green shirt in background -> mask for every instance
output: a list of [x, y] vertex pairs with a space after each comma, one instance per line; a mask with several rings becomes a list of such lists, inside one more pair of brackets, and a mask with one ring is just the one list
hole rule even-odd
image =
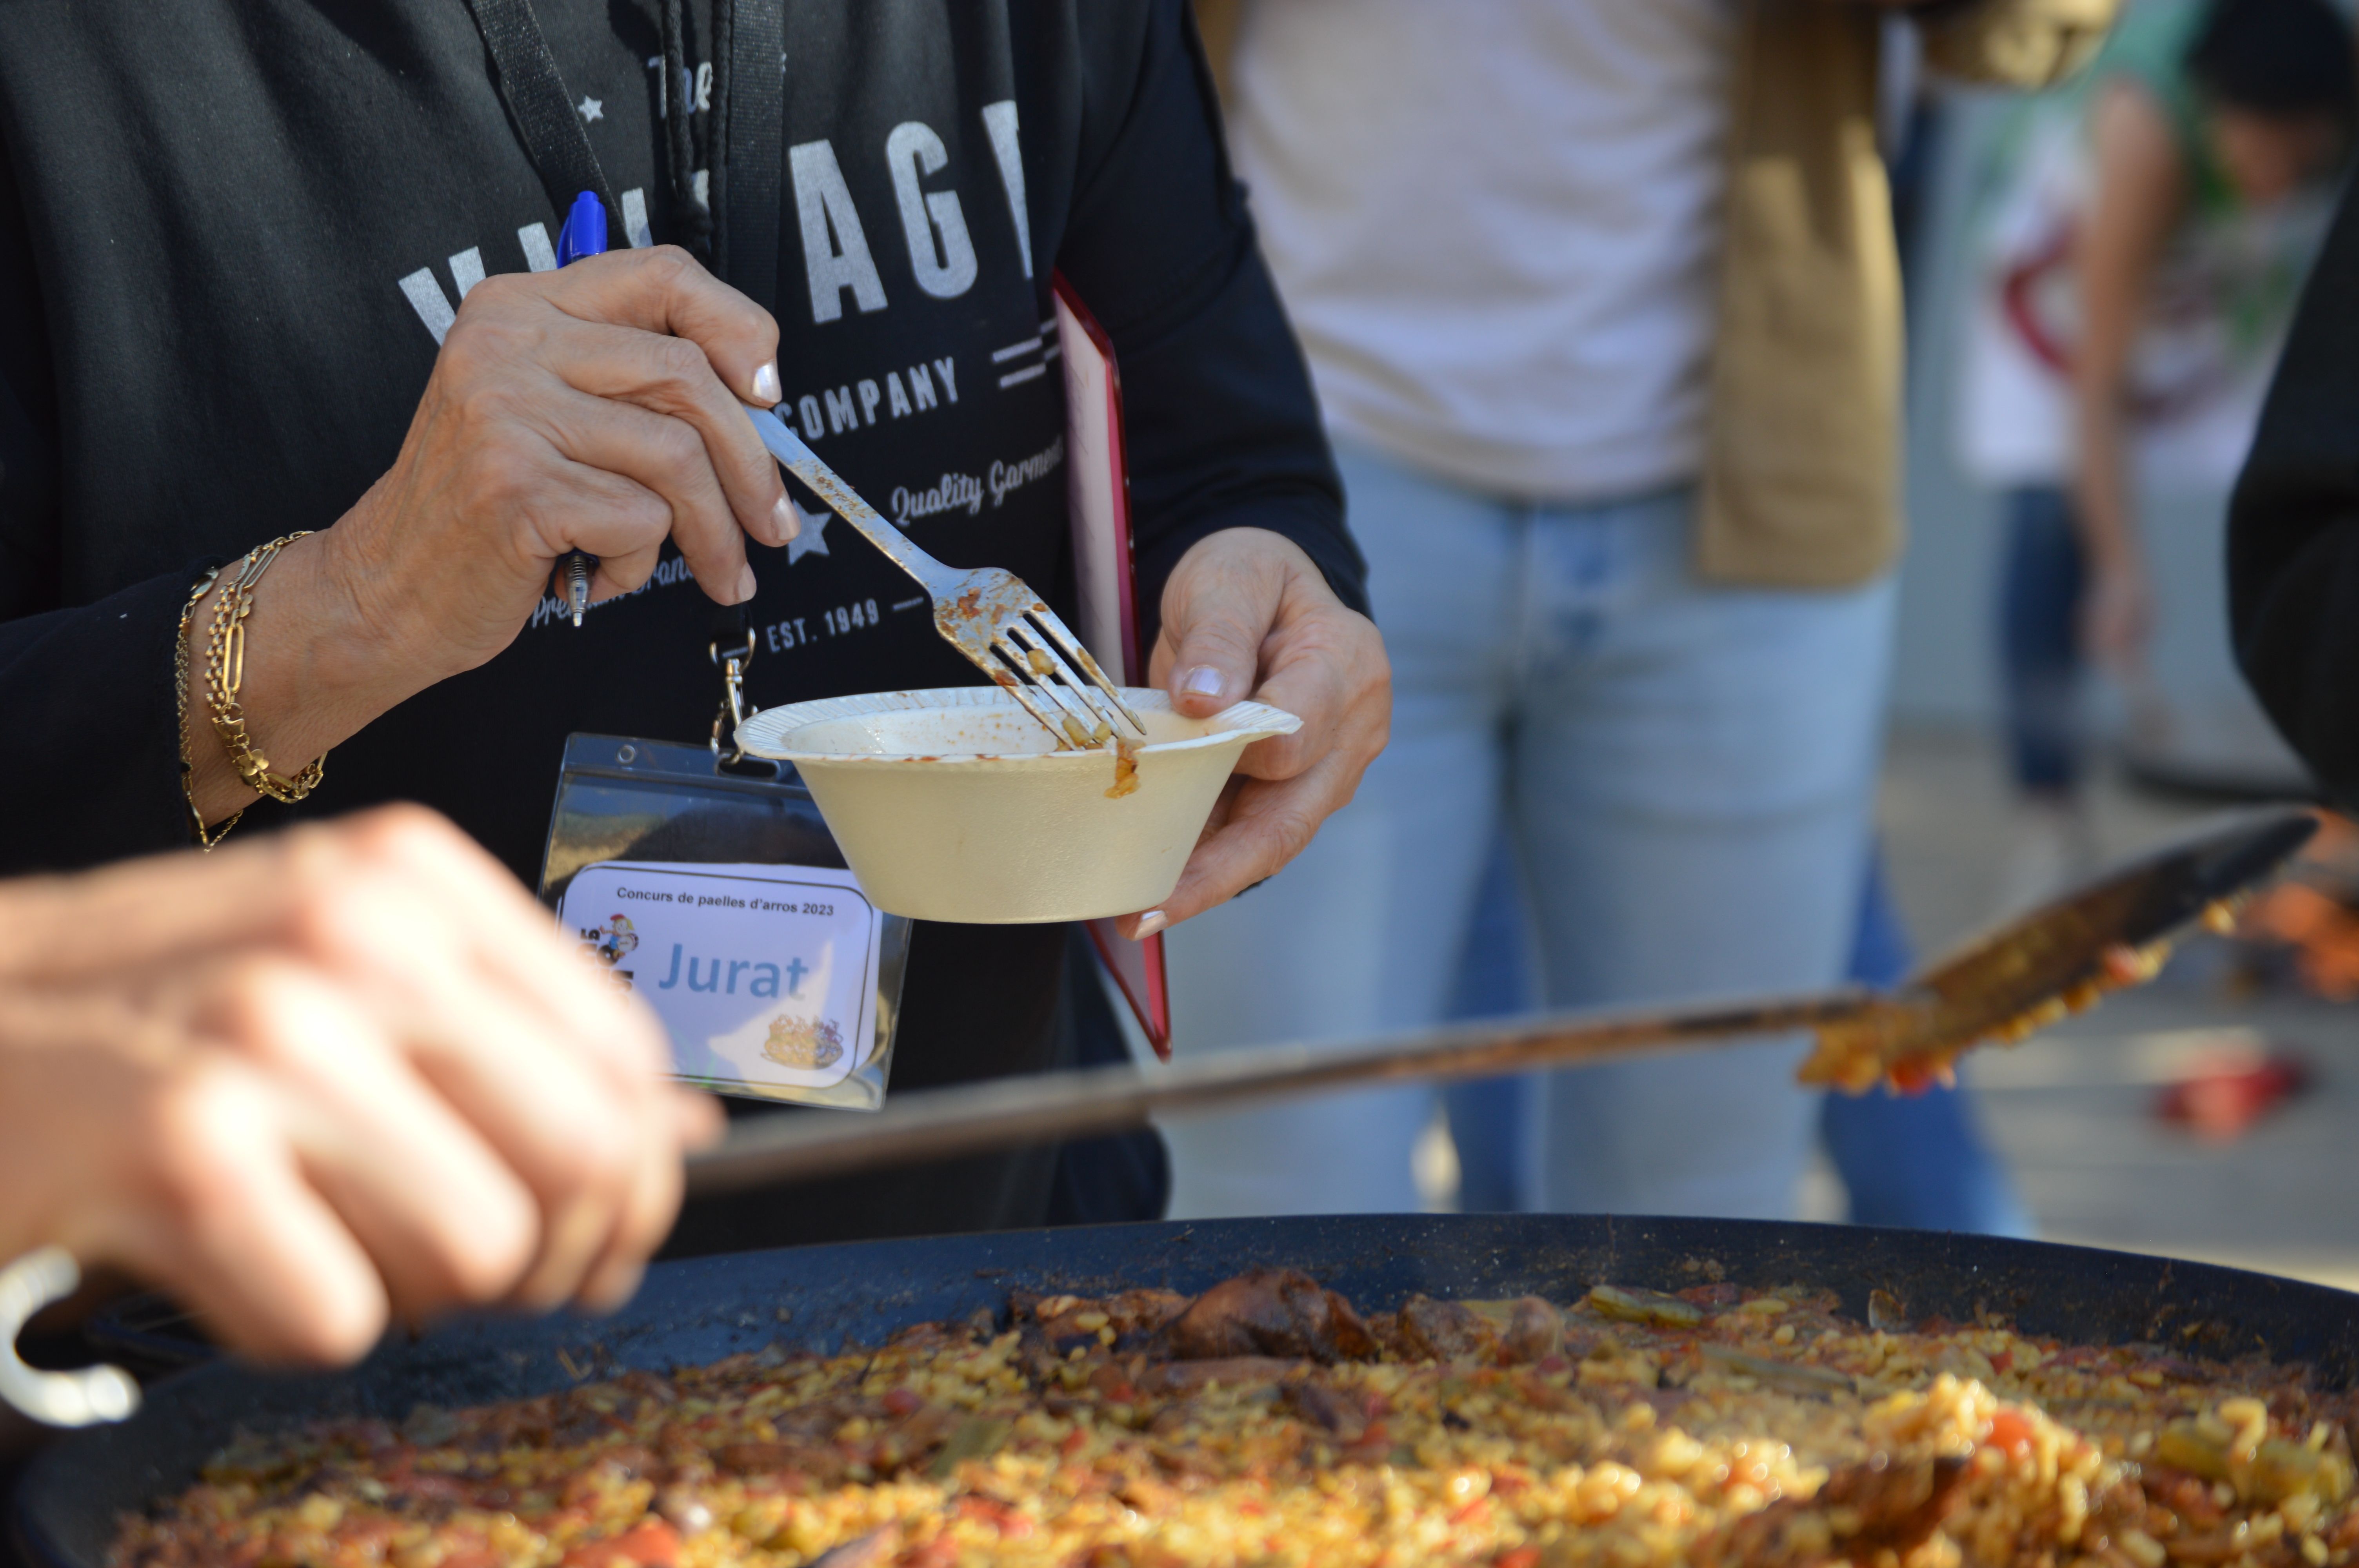
[[2194, 207], [2205, 214], [2234, 208], [2237, 197], [2219, 168], [2204, 124], [2200, 94], [2185, 66], [2187, 53], [2210, 11], [2212, 0], [2135, 0], [2124, 12], [2106, 45], [2071, 93], [2085, 100], [2105, 81], [2125, 78], [2144, 89], [2164, 112], [2187, 162]]

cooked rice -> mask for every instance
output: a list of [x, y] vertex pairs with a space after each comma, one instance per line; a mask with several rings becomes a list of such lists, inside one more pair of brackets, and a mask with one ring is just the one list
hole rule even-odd
[[122, 1525], [114, 1568], [790, 1568], [879, 1564], [1415, 1564], [1795, 1565], [1847, 1559], [1890, 1568], [1985, 1564], [2347, 1563], [2359, 1542], [2346, 1396], [2321, 1391], [2299, 1368], [2196, 1362], [2155, 1346], [2071, 1347], [1995, 1325], [1867, 1329], [1838, 1318], [1830, 1295], [1703, 1284], [1669, 1298], [1605, 1288], [1576, 1304], [1413, 1303], [1361, 1326], [1342, 1299], [1270, 1276], [1183, 1319], [1177, 1296], [1019, 1298], [998, 1324], [929, 1325], [875, 1349], [822, 1357], [772, 1350], [660, 1377], [636, 1370], [534, 1400], [242, 1440], [210, 1463], [201, 1482]]

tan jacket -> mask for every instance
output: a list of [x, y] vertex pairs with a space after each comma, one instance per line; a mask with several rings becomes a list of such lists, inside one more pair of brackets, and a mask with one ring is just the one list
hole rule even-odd
[[[1718, 287], [1719, 319], [1712, 361], [1697, 544], [1699, 569], [1715, 581], [1800, 589], [1837, 589], [1865, 582], [1890, 566], [1901, 543], [1900, 437], [1903, 329], [1898, 265], [1885, 168], [1876, 144], [1878, 12], [1838, 0], [1743, 0], [1745, 13], [1734, 83], [1726, 241]], [[1945, 4], [1923, 27], [1929, 64], [1952, 77], [2029, 88], [2053, 83], [2083, 63], [2102, 38], [2118, 0], [1983, 0], [1962, 7]], [[1194, 0], [1216, 69], [1227, 59], [1242, 0]]]

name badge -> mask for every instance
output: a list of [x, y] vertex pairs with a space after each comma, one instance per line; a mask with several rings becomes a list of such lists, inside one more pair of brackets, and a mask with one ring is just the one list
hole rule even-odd
[[890, 1038], [877, 1015], [885, 916], [864, 897], [849, 871], [796, 865], [712, 864], [610, 860], [582, 866], [564, 891], [559, 918], [616, 979], [650, 1004], [669, 1033], [677, 1076], [722, 1093], [874, 1106], [883, 1092], [842, 1094]]

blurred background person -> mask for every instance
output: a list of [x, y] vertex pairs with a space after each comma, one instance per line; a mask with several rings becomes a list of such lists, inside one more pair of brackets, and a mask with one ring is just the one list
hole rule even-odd
[[[1860, 5], [1731, 6], [1725, 0], [1508, 0], [1441, 9], [1404, 0], [1260, 0], [1239, 8], [1201, 5], [1215, 58], [1228, 61], [1233, 150], [1320, 388], [1397, 674], [1394, 741], [1309, 857], [1250, 898], [1173, 936], [1182, 1051], [1413, 1027], [1443, 1016], [1493, 833], [1506, 820], [1533, 910], [1540, 996], [1550, 1006], [1650, 1002], [1832, 984], [1846, 972], [1859, 923], [1897, 546], [1899, 292], [1888, 199], [1875, 133], [1879, 8]], [[1798, 1048], [1783, 1042], [1551, 1076], [1530, 1099], [1518, 1201], [1530, 1208], [1777, 1216], [1790, 1213], [1816, 1107], [1790, 1080]], [[1174, 1126], [1177, 1214], [1415, 1208], [1408, 1150], [1431, 1114], [1430, 1094], [1400, 1089]], [[2104, 27], [2105, 0], [1994, 0], [1928, 19], [1936, 64], [2035, 86], [2078, 64]]]
[[[2207, 685], [2177, 672], [2158, 680], [2149, 654], [2158, 634], [2203, 648], [2224, 672], [2227, 643], [2213, 589], [2173, 601], [2193, 623], [2157, 627], [2158, 571], [2216, 585], [2222, 520], [2303, 278], [2318, 248], [2350, 135], [2354, 100], [2353, 41], [2343, 16], [2327, 0], [2136, 0], [2092, 70], [2071, 90], [2023, 104], [1990, 142], [1969, 233], [1981, 253], [1979, 290], [1963, 346], [1960, 459], [1971, 477], [2006, 492], [1998, 641], [2009, 769], [2020, 802], [2015, 842], [1999, 884], [2003, 913], [2032, 903], [2091, 866], [2093, 835], [2082, 796], [2093, 719], [2083, 674], [2093, 661], [2114, 677], [2128, 704], [2134, 760], [2167, 769], [2174, 754], [2222, 784], [2299, 789], [2299, 770], [2257, 725], [2207, 711]], [[2140, 523], [2149, 499], [2174, 513], [2152, 542]]]
[[[1818, 1137], [1841, 1193], [1824, 1193], [1804, 1211], [1812, 1217], [1844, 1217], [1852, 1223], [2020, 1237], [2035, 1234], [2032, 1219], [1963, 1087], [1935, 1084], [1918, 1093], [1827, 1094], [1821, 1102]], [[1943, 124], [1940, 93], [1927, 91], [1917, 37], [1905, 23], [1886, 22], [1881, 64], [1879, 138], [1886, 150], [1904, 283], [1913, 295], [1924, 266], [1930, 177]], [[1511, 844], [1503, 831], [1491, 853], [1471, 919], [1450, 1014], [1452, 1020], [1509, 1015], [1535, 1008], [1529, 921]], [[1441, 1093], [1457, 1176], [1455, 1204], [1461, 1211], [1513, 1211], [1521, 1206], [1520, 1176], [1526, 1148], [1526, 1079], [1505, 1078], [1449, 1085]], [[1863, 889], [1847, 978], [1858, 985], [1890, 989], [1913, 971], [1919, 958], [1879, 848], [1872, 852]], [[1421, 1161], [1420, 1183], [1430, 1201], [1449, 1167]]]

